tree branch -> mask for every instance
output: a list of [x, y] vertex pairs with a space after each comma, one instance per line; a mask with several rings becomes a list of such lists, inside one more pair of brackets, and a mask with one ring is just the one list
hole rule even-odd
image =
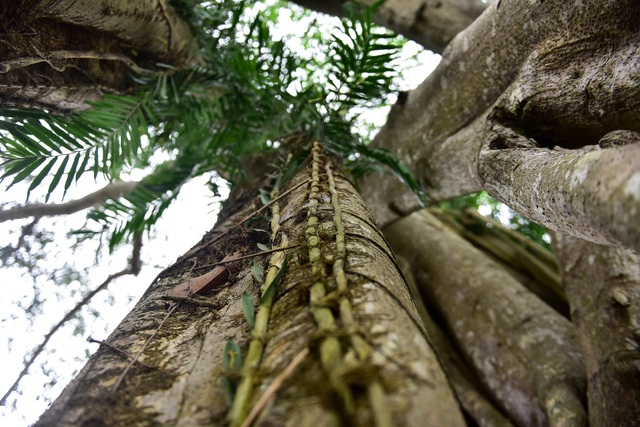
[[[379, 24], [420, 44], [427, 49], [437, 53], [442, 53], [449, 42], [460, 32], [468, 26], [486, 9], [487, 5], [479, 0], [446, 0], [438, 2], [428, 2], [421, 0], [388, 0], [375, 12], [374, 21]], [[344, 0], [294, 0], [293, 2], [310, 9], [337, 16], [344, 16]], [[366, 0], [362, 3], [368, 5], [375, 3], [371, 0]]]
[[97, 205], [108, 199], [116, 199], [133, 191], [141, 182], [124, 182], [118, 181], [109, 184], [95, 192], [76, 200], [58, 204], [45, 204], [37, 203], [20, 206], [0, 211], [0, 222], [30, 217], [39, 218], [49, 216], [68, 215]]
[[138, 232], [135, 236], [133, 244], [132, 256], [129, 261], [129, 266], [122, 270], [109, 276], [106, 280], [95, 289], [88, 294], [53, 327], [45, 336], [42, 342], [33, 352], [15, 381], [0, 400], [0, 406], [4, 406], [9, 395], [15, 391], [23, 377], [27, 374], [29, 369], [34, 362], [36, 358], [40, 355], [51, 338], [65, 323], [73, 319], [84, 306], [88, 304], [95, 295], [107, 288], [110, 283], [117, 278], [127, 275], [137, 275], [141, 267], [140, 256], [142, 244], [142, 233]]

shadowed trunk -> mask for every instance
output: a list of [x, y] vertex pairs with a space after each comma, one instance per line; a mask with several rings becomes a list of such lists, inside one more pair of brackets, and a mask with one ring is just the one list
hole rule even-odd
[[430, 309], [439, 317], [453, 340], [473, 367], [481, 382], [491, 396], [519, 426], [585, 426], [587, 422], [586, 412], [583, 406], [586, 379], [574, 327], [565, 319], [524, 288], [502, 268], [455, 234], [428, 212], [423, 210], [397, 221], [384, 230], [395, 252], [408, 260], [421, 292]]

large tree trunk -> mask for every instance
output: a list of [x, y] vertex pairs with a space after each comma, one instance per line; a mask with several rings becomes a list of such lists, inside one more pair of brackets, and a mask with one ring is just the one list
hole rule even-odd
[[[222, 213], [220, 224], [194, 249], [155, 281], [138, 304], [89, 363], [42, 418], [39, 425], [212, 425], [228, 419], [237, 426], [264, 395], [272, 399], [259, 415], [264, 425], [465, 425], [459, 408], [452, 396], [388, 246], [348, 180], [316, 146], [311, 156], [316, 160], [273, 196], [292, 191], [272, 206], [271, 246], [301, 245], [255, 258], [267, 271], [267, 285], [256, 283], [256, 267], [248, 259], [212, 292], [168, 311], [164, 297], [179, 285], [214, 269], [211, 265], [236, 252], [253, 253], [267, 235], [239, 223], [258, 207], [258, 201], [238, 198]], [[639, 146], [617, 146], [638, 141], [637, 57], [639, 4], [630, 0], [565, 2], [549, 0], [537, 2], [496, 2], [450, 44], [439, 69], [401, 104], [396, 105], [376, 144], [393, 150], [416, 172], [434, 202], [485, 188], [527, 215], [572, 236], [639, 249]], [[620, 253], [588, 249], [605, 260], [594, 267], [595, 287], [580, 288], [593, 277], [579, 274], [571, 268], [577, 248], [569, 244], [560, 249], [561, 268], [576, 328], [520, 286], [505, 269], [470, 247], [433, 218], [421, 213], [402, 219], [388, 229], [394, 245], [401, 251], [436, 320], [423, 313], [464, 411], [480, 425], [508, 424], [506, 417], [521, 425], [583, 425], [585, 376], [578, 348], [584, 349], [591, 421], [604, 424], [612, 404], [621, 423], [632, 418], [637, 388], [616, 401], [616, 383], [638, 387], [619, 370], [637, 375], [636, 281], [610, 290], [613, 301], [599, 295], [614, 275]], [[189, 62], [191, 38], [163, 2], [135, 2], [146, 12], [128, 15], [129, 5], [113, 0], [94, 10], [87, 2], [30, 2], [38, 18], [25, 24], [21, 13], [4, 25], [17, 42], [0, 44], [4, 57], [0, 86], [3, 103], [66, 111], [76, 109], [105, 91], [126, 89], [125, 74], [171, 59], [178, 66]], [[418, 207], [406, 191], [385, 177], [373, 175], [363, 186], [379, 220], [386, 225]], [[253, 331], [243, 319], [242, 292], [261, 304]], [[233, 337], [249, 362], [239, 371], [223, 362], [234, 355], [224, 349]], [[129, 34], [141, 24], [165, 42], [158, 43]], [[270, 290], [281, 268], [285, 273], [271, 306]], [[238, 386], [233, 407], [225, 398], [225, 385]], [[113, 349], [123, 350], [143, 363], [129, 362]], [[102, 13], [126, 10], [116, 19], [103, 19]], [[566, 303], [556, 297], [554, 304], [563, 312]], [[554, 272], [543, 274], [552, 283], [558, 282]], [[623, 274], [635, 280], [635, 270], [628, 268]], [[218, 269], [217, 279], [234, 269]], [[406, 16], [424, 12], [413, 7]], [[589, 264], [590, 254], [577, 260]]]
[[571, 323], [529, 292], [501, 267], [454, 233], [427, 211], [419, 211], [393, 224], [384, 230], [395, 252], [409, 261], [411, 270], [429, 307], [440, 319], [454, 342], [462, 351], [491, 397], [500, 404], [512, 420], [523, 426], [586, 426], [586, 412], [583, 405], [586, 380], [575, 331]]
[[[640, 108], [637, 82], [639, 78], [640, 3], [630, 0], [607, 2], [594, 0], [570, 2], [554, 1], [534, 2], [496, 2], [452, 41], [437, 69], [400, 104], [393, 107], [387, 123], [374, 143], [395, 152], [416, 174], [432, 200], [436, 201], [484, 189], [525, 216], [556, 231], [602, 244], [612, 244], [640, 250], [640, 238], [637, 225], [640, 221], [640, 151], [637, 144], [626, 147], [620, 145], [638, 142]], [[419, 207], [416, 199], [393, 178], [377, 174], [363, 183], [363, 195], [383, 225]]]
[[150, 74], [158, 62], [183, 68], [191, 64], [196, 54], [196, 46], [187, 24], [166, 1], [150, 0], [139, 1], [117, 0], [86, 1], [70, 0], [57, 1], [47, 0], [24, 0], [20, 1], [2, 0], [0, 4], [0, 27], [3, 33], [0, 39], [0, 103], [4, 106], [42, 108], [52, 111], [63, 112], [87, 108], [86, 101], [99, 99], [104, 93], [126, 91], [131, 85], [130, 74]]
[[[287, 251], [288, 260], [283, 279], [278, 285], [272, 308], [262, 303], [269, 290], [269, 272], [253, 332], [242, 315], [242, 293], [247, 292], [255, 302], [261, 299], [261, 284], [256, 282], [251, 262], [245, 261], [228, 282], [198, 301], [211, 304], [206, 308], [185, 304], [168, 313], [164, 297], [179, 283], [210, 270], [209, 265], [234, 252], [253, 253], [261, 233], [236, 225], [258, 207], [255, 199], [217, 226], [194, 252], [163, 273], [107, 341], [109, 345], [133, 355], [140, 353], [139, 361], [146, 365], [135, 366], [122, 378], [128, 361], [103, 346], [41, 419], [38, 425], [220, 425], [229, 417], [236, 426], [270, 386], [299, 354], [310, 353], [273, 397], [260, 416], [263, 425], [461, 426], [466, 424], [428, 341], [423, 326], [389, 247], [354, 188], [332, 159], [325, 156], [320, 144], [314, 144], [311, 161], [278, 194], [290, 193], [272, 205], [271, 244], [275, 247], [300, 245]], [[223, 366], [224, 347], [231, 337], [239, 344], [246, 362], [237, 379]], [[284, 268], [281, 253], [256, 257], [258, 265]], [[225, 397], [224, 382], [238, 380], [236, 399], [231, 409]], [[228, 230], [228, 234], [218, 241], [217, 235]]]

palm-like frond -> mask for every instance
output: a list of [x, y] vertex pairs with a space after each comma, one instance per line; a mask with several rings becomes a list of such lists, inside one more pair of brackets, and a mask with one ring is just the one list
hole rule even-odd
[[62, 178], [66, 175], [63, 186], [65, 191], [87, 171], [93, 171], [95, 177], [99, 172], [114, 178], [123, 166], [131, 165], [141, 148], [141, 135], [146, 134], [148, 126], [148, 97], [144, 94], [136, 96], [124, 96], [106, 95], [103, 100], [92, 102], [93, 109], [80, 112], [68, 117], [58, 117], [39, 112], [8, 109], [0, 111], [0, 129], [7, 134], [0, 136], [2, 165], [4, 172], [0, 180], [13, 176], [12, 185], [32, 176], [29, 192], [39, 186], [47, 176], [52, 176], [47, 192], [46, 199], [63, 182]]

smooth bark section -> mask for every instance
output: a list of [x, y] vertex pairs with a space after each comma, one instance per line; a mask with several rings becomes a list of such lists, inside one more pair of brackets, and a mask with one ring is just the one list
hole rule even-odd
[[[440, 65], [417, 89], [409, 93], [405, 102], [392, 108], [388, 122], [374, 141], [374, 145], [392, 150], [414, 172], [432, 200], [437, 201], [481, 190], [483, 184], [476, 166], [481, 147], [488, 142], [485, 134], [495, 122], [522, 136], [533, 138], [536, 146], [576, 148], [595, 143], [607, 133], [624, 129], [637, 130], [638, 102], [637, 92], [638, 70], [638, 29], [636, 16], [640, 13], [640, 4], [630, 0], [614, 2], [549, 0], [542, 2], [498, 2], [490, 5], [482, 15], [452, 41], [444, 53]], [[363, 182], [363, 194], [382, 226], [418, 208], [418, 203], [396, 179], [390, 176], [373, 175]]]
[[479, 427], [512, 427], [513, 425], [494, 405], [466, 362], [455, 348], [446, 334], [436, 323], [427, 309], [421, 296], [419, 288], [413, 276], [411, 264], [399, 255], [397, 261], [409, 287], [418, 312], [423, 322], [431, 343], [454, 391], [462, 407], [468, 416], [472, 418]]
[[[482, 216], [472, 209], [467, 209], [465, 213], [455, 212], [446, 213], [438, 209], [430, 208], [429, 212], [435, 216], [459, 235], [491, 257], [524, 286], [569, 320], [570, 312], [557, 270], [557, 263], [553, 254], [514, 230], [508, 229], [498, 222]], [[517, 240], [511, 237], [518, 236]], [[473, 215], [468, 213], [474, 211]]]
[[[487, 5], [479, 0], [444, 0], [440, 1], [408, 0], [386, 0], [377, 11], [374, 17], [375, 22], [401, 35], [420, 44], [425, 48], [437, 53], [442, 53], [451, 40], [474, 21], [485, 9]], [[346, 2], [342, 0], [332, 0], [328, 1], [316, 0], [294, 0], [295, 3], [307, 8], [324, 13], [344, 17], [343, 6]], [[373, 4], [374, 0], [365, 0], [364, 5]]]
[[481, 155], [479, 170], [484, 182], [484, 187], [489, 193], [529, 219], [556, 231], [593, 242], [628, 247], [640, 252], [640, 151], [640, 143], [605, 149], [597, 148], [567, 151], [522, 148], [485, 150]]
[[443, 320], [450, 335], [472, 365], [483, 384], [512, 420], [522, 426], [585, 426], [587, 421], [582, 401], [586, 382], [575, 330], [569, 322], [525, 289], [498, 265], [454, 233], [424, 209], [394, 223], [385, 229], [385, 233], [395, 251], [411, 263], [414, 276], [429, 307]]
[[[327, 182], [328, 173], [318, 175], [318, 180], [309, 180], [310, 169], [304, 167], [281, 191], [297, 188], [278, 201], [280, 220], [276, 221], [277, 241], [287, 237], [290, 244], [301, 243], [300, 247], [288, 251], [289, 261], [273, 301], [263, 355], [257, 369], [250, 406], [254, 406], [297, 356], [308, 347], [310, 353], [263, 410], [256, 422], [266, 425], [327, 426], [349, 425], [364, 426], [376, 425], [380, 408], [391, 413], [393, 422], [406, 426], [465, 426], [463, 416], [424, 332], [407, 288], [393, 260], [391, 251], [351, 183], [339, 171], [332, 169], [334, 183]], [[261, 284], [256, 281], [249, 263], [220, 290], [205, 298], [215, 306], [181, 307], [169, 316], [161, 330], [157, 326], [167, 313], [163, 298], [178, 284], [199, 273], [198, 268], [220, 260], [235, 249], [255, 247], [257, 233], [238, 226], [239, 222], [261, 206], [257, 197], [239, 210], [216, 227], [218, 232], [233, 229], [224, 238], [199, 251], [163, 274], [109, 338], [108, 344], [129, 354], [137, 354], [149, 336], [155, 334], [139, 360], [155, 370], [133, 366], [115, 394], [111, 391], [128, 361], [104, 348], [95, 354], [73, 382], [40, 420], [38, 425], [174, 425], [197, 426], [223, 425], [230, 407], [224, 391], [225, 371], [222, 362], [227, 339], [234, 338], [245, 356], [252, 335], [242, 313], [241, 295], [246, 291], [255, 302], [260, 300]], [[351, 417], [343, 412], [339, 396], [321, 365], [322, 343], [330, 337], [342, 348], [343, 357], [336, 359], [337, 375], [353, 394], [355, 410]], [[326, 310], [338, 317], [334, 329], [321, 329], [312, 316], [313, 310]], [[317, 239], [321, 269], [312, 272], [307, 234]], [[306, 214], [312, 187], [318, 201], [316, 221], [309, 221]], [[310, 297], [310, 289], [321, 281], [328, 292], [320, 298]], [[343, 307], [349, 299], [352, 317], [348, 320]], [[362, 344], [372, 349], [370, 356], [362, 358]], [[343, 274], [335, 276], [336, 266], [342, 260]], [[346, 276], [347, 290], [339, 290], [339, 283]], [[215, 239], [216, 233], [209, 233], [207, 239]]]
[[59, 204], [47, 204], [35, 203], [16, 207], [0, 211], [0, 222], [30, 217], [40, 218], [50, 216], [68, 215], [88, 208], [96, 206], [109, 199], [117, 199], [133, 191], [140, 183], [138, 182], [127, 182], [117, 181], [109, 184], [99, 190], [79, 199]]
[[640, 421], [640, 258], [631, 251], [601, 246], [563, 236], [557, 235], [554, 242], [562, 268], [563, 283], [572, 309], [572, 319], [578, 331], [588, 376], [588, 397], [590, 426], [638, 426]]

